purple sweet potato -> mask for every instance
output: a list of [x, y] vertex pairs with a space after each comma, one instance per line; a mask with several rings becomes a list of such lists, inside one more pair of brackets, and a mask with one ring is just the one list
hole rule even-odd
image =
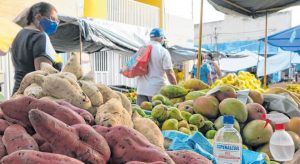
[[0, 120], [0, 135], [3, 135], [4, 132], [7, 127], [10, 126], [10, 123], [5, 120], [1, 119]]
[[58, 154], [48, 153], [31, 150], [19, 150], [1, 159], [0, 163], [3, 164], [84, 164], [84, 163], [78, 160], [64, 155]]
[[170, 158], [166, 152], [162, 150], [158, 147], [152, 144], [140, 133], [134, 129], [123, 126], [117, 126], [109, 128], [103, 127], [98, 125], [94, 127], [97, 132], [104, 136], [108, 143], [110, 147], [112, 154], [110, 162], [113, 164], [123, 164], [127, 162], [133, 161], [150, 162], [156, 162], [160, 161], [169, 164], [174, 164], [174, 161]]
[[47, 142], [46, 142], [42, 144], [39, 148], [41, 152], [45, 152], [52, 153], [53, 151], [50, 144]]
[[27, 150], [25, 149], [32, 150], [39, 150], [38, 144], [36, 142], [26, 131], [22, 126], [15, 124], [13, 125], [9, 125], [11, 126], [7, 127], [2, 138], [3, 144], [4, 144], [8, 154], [10, 154], [16, 151], [21, 150]]
[[31, 124], [28, 117], [28, 112], [32, 109], [38, 109], [47, 113], [60, 120], [69, 125], [80, 124], [85, 123], [84, 119], [79, 115], [75, 112], [69, 108], [60, 105], [54, 102], [45, 100], [41, 100], [31, 97], [25, 96], [19, 98], [6, 101], [0, 105], [4, 114], [5, 119], [9, 121], [9, 122], [16, 123], [23, 126], [24, 127], [30, 132], [32, 132], [28, 129], [31, 129]]
[[155, 162], [149, 162], [151, 163], [137, 161], [132, 161], [125, 163], [128, 164], [167, 164], [164, 162], [159, 161]]
[[0, 136], [0, 159], [3, 158], [6, 154], [7, 156], [7, 152], [5, 146], [2, 141], [2, 136]]
[[60, 105], [54, 102], [50, 101], [40, 100], [36, 99], [36, 101], [34, 101], [28, 106], [32, 109], [38, 109], [48, 114], [49, 114], [58, 119], [69, 125], [82, 124], [86, 123], [85, 122], [83, 118], [74, 111], [71, 109]]
[[176, 151], [169, 151], [167, 152], [171, 158], [179, 164], [212, 164], [212, 162], [206, 158], [202, 156], [201, 155], [191, 151], [187, 150], [180, 150]]
[[35, 100], [35, 98], [31, 97], [23, 97], [22, 95], [22, 97], [14, 99], [8, 100], [0, 104], [1, 109], [4, 114], [4, 118], [8, 121], [12, 123], [14, 123], [24, 126], [22, 127], [26, 127], [31, 124], [30, 123], [28, 117], [28, 111], [31, 110], [27, 107], [29, 106], [31, 102]]
[[[0, 119], [4, 119], [4, 114], [1, 108], [0, 109]], [[3, 103], [2, 101], [0, 104]]]
[[30, 121], [36, 132], [50, 144], [51, 148], [54, 153], [66, 155], [77, 159], [85, 163], [96, 164], [106, 164], [110, 157], [110, 150], [108, 145], [105, 139], [99, 134], [90, 126], [86, 124], [80, 124], [69, 126], [61, 121], [57, 119], [46, 113], [36, 109], [32, 109], [29, 113], [29, 117]]
[[32, 136], [39, 146], [43, 145], [46, 141], [38, 134], [36, 133], [33, 135]]
[[86, 122], [87, 123], [90, 125], [94, 125], [95, 123], [95, 122], [94, 118], [92, 114], [86, 110], [79, 108], [75, 106], [74, 106], [68, 102], [62, 100], [58, 100], [57, 102], [58, 104], [66, 107], [71, 109], [80, 115]]

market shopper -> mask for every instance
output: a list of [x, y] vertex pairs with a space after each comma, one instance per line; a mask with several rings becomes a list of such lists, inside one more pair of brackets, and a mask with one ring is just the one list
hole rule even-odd
[[205, 62], [207, 62], [211, 68], [211, 75], [212, 83], [213, 83], [219, 78], [222, 76], [221, 71], [219, 65], [215, 60], [212, 54], [213, 53], [207, 53], [209, 54], [205, 55]]
[[148, 65], [148, 70], [149, 70], [148, 74], [143, 76], [139, 76], [137, 79], [137, 104], [139, 105], [144, 101], [151, 101], [152, 96], [159, 93], [159, 90], [164, 86], [168, 84], [168, 82], [175, 85], [177, 84], [176, 78], [174, 73], [170, 54], [167, 49], [162, 46], [165, 37], [162, 30], [158, 28], [154, 28], [150, 33], [150, 45], [152, 45], [151, 57], [150, 61]]
[[11, 49], [12, 57], [13, 64], [15, 69], [15, 77], [14, 75], [15, 82], [13, 92], [14, 93], [17, 91], [24, 76], [29, 73], [40, 69], [41, 62], [44, 62], [53, 65], [56, 69], [61, 69], [61, 64], [60, 57], [56, 53], [50, 41], [49, 36], [56, 32], [59, 23], [58, 18], [57, 11], [53, 5], [44, 2], [40, 2], [32, 6], [29, 10], [27, 17], [27, 26], [22, 29], [17, 35], [13, 42]]
[[[200, 73], [200, 80], [209, 85], [213, 84], [212, 83], [211, 68], [209, 64], [204, 61], [205, 57], [205, 56], [206, 55], [202, 54], [201, 58], [202, 60], [201, 59], [202, 64], [201, 62]], [[191, 73], [191, 78], [197, 78], [197, 66], [198, 65], [194, 64], [190, 73]]]

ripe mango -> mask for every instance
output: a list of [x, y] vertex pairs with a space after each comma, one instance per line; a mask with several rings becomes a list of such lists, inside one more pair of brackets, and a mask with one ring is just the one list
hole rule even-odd
[[253, 120], [246, 125], [243, 130], [243, 141], [248, 145], [253, 146], [257, 146], [268, 143], [273, 133], [273, 129], [271, 125], [269, 123], [264, 129], [265, 123], [265, 121], [261, 120]]
[[234, 98], [227, 98], [220, 103], [219, 108], [221, 115], [231, 115], [235, 117], [238, 122], [242, 123], [246, 121], [248, 117], [248, 111], [246, 107], [243, 103], [238, 100]]
[[209, 87], [209, 86], [200, 80], [199, 79], [191, 78], [193, 79], [189, 79], [183, 82], [182, 85], [185, 88], [191, 90], [199, 90], [208, 89]]
[[300, 137], [300, 127], [299, 129], [300, 121], [300, 117], [293, 117], [293, 119], [292, 117], [290, 121], [287, 125], [286, 130], [288, 131], [292, 131], [299, 135]]
[[184, 127], [180, 127], [182, 128], [179, 128], [179, 131], [184, 133], [188, 135], [191, 135], [192, 134], [190, 130], [190, 129]]
[[145, 110], [150, 110], [151, 111], [153, 107], [151, 102], [149, 102], [145, 101], [141, 103], [140, 107]]
[[168, 85], [163, 87], [162, 87], [160, 91], [160, 93], [168, 98], [175, 98], [182, 97], [186, 95], [187, 95], [188, 91], [188, 90], [180, 86], [176, 85]]
[[180, 121], [184, 119], [182, 115], [181, 116], [181, 111], [178, 109], [174, 107], [172, 107], [168, 109], [168, 117], [169, 119], [172, 118], [177, 120]]
[[152, 109], [151, 116], [151, 117], [157, 120], [162, 122], [166, 120], [168, 117], [168, 108], [164, 105], [161, 104], [156, 106]]
[[204, 96], [207, 94], [202, 91], [191, 91], [193, 92], [189, 92], [185, 97], [185, 100], [194, 100], [199, 97]]
[[194, 100], [193, 107], [194, 112], [202, 115], [208, 118], [216, 118], [218, 116], [219, 112], [219, 103], [217, 99], [215, 97], [211, 96], [201, 96], [203, 97], [198, 97], [198, 98]]
[[178, 98], [174, 98], [170, 99], [170, 102], [173, 104], [180, 103], [184, 101], [186, 99], [184, 97], [180, 97]]
[[237, 98], [237, 95], [234, 88], [228, 85], [223, 85], [218, 87], [219, 91], [216, 93], [215, 94], [215, 95], [220, 102], [221, 102], [225, 99], [230, 98]]
[[190, 120], [189, 119], [192, 115], [192, 114], [186, 111], [181, 111], [181, 114], [186, 121]]
[[262, 114], [266, 114], [267, 113], [264, 107], [261, 105], [257, 103], [250, 103], [246, 105], [246, 107], [248, 111], [248, 121], [257, 120], [263, 120], [262, 115]]
[[257, 91], [251, 90], [249, 93], [249, 95], [253, 101], [254, 102], [262, 105], [264, 101], [263, 93], [262, 95], [261, 93]]
[[169, 119], [165, 121], [164, 122], [162, 126], [162, 130], [178, 130], [178, 120], [174, 119]]
[[205, 121], [204, 117], [200, 114], [193, 114], [189, 119], [189, 123], [197, 126], [197, 128], [200, 128], [204, 126], [205, 122]]

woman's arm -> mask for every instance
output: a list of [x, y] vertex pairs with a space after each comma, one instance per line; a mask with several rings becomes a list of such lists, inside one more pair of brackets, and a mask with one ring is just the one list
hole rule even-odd
[[40, 70], [41, 68], [41, 63], [44, 62], [49, 64], [52, 65], [52, 63], [48, 58], [41, 56], [36, 58], [35, 57], [34, 62], [35, 70]]
[[219, 66], [217, 62], [215, 60], [213, 63], [215, 67], [215, 69], [219, 78], [220, 77], [222, 76], [220, 67]]
[[208, 74], [207, 72], [208, 85], [212, 85], [212, 83], [211, 72], [209, 72]]

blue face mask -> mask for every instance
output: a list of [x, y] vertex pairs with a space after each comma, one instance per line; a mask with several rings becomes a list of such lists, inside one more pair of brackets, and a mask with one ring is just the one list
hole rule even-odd
[[49, 36], [53, 34], [57, 31], [58, 26], [58, 22], [45, 18], [43, 18], [40, 20], [40, 24], [43, 29]]

